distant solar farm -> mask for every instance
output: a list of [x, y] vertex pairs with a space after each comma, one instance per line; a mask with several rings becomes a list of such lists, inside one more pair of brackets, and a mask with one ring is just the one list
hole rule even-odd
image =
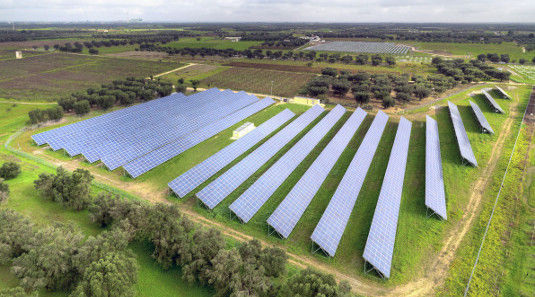
[[348, 41], [334, 41], [308, 47], [304, 50], [325, 51], [339, 52], [360, 53], [384, 54], [388, 54], [405, 55], [409, 51], [410, 47], [405, 45], [385, 42], [370, 42]]
[[[314, 105], [298, 116], [288, 109], [284, 109], [229, 145], [209, 156], [168, 183], [169, 188], [180, 198], [193, 194], [207, 209], [212, 210], [249, 179], [288, 145], [293, 145], [249, 185], [245, 191], [227, 208], [242, 223], [248, 223], [315, 148], [321, 151], [265, 222], [269, 227], [270, 233], [288, 239], [327, 177], [356, 134], [368, 114], [360, 108], [353, 111], [324, 148], [317, 148], [318, 144], [349, 111], [338, 105], [327, 111], [321, 105]], [[82, 155], [90, 164], [100, 160], [111, 171], [121, 166], [130, 177], [136, 178], [276, 103], [269, 97], [261, 99], [246, 93], [214, 88], [188, 96], [178, 93], [31, 136], [38, 145], [48, 144], [53, 151], [63, 149], [71, 156]], [[388, 279], [391, 273], [402, 193], [413, 123], [401, 116], [398, 126], [362, 256], [367, 266]], [[334, 257], [353, 211], [389, 119], [388, 115], [380, 110], [374, 118], [335, 191], [310, 237], [316, 251], [322, 251], [326, 256]], [[446, 196], [443, 177], [438, 125], [436, 120], [427, 115], [425, 134], [425, 206], [428, 212], [443, 220], [447, 219]], [[459, 164], [478, 165], [457, 106], [448, 101], [448, 108], [461, 158]], [[482, 133], [495, 133], [477, 104], [470, 101], [474, 117], [480, 125]], [[482, 92], [490, 107], [498, 113], [505, 112], [487, 90]], [[511, 98], [503, 89], [496, 87], [495, 91], [505, 98]]]

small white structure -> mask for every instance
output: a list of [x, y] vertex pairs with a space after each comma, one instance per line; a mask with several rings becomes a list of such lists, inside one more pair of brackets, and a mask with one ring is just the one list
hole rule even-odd
[[293, 98], [289, 99], [289, 103], [300, 104], [304, 105], [308, 105], [313, 106], [318, 104], [321, 106], [325, 106], [323, 105], [322, 105], [320, 99], [317, 99], [305, 97], [296, 96]]
[[248, 122], [246, 122], [235, 130], [234, 129], [232, 139], [238, 139], [244, 136], [255, 128], [255, 127], [254, 123]]
[[232, 42], [236, 42], [240, 41], [242, 37], [225, 37], [226, 40], [231, 40]]
[[16, 51], [15, 54], [16, 59], [22, 59], [22, 51]]

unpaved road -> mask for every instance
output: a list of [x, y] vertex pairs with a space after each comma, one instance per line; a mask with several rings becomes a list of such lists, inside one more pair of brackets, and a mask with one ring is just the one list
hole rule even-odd
[[[491, 157], [483, 169], [481, 174], [472, 186], [473, 191], [462, 217], [450, 231], [445, 239], [445, 243], [435, 260], [421, 269], [425, 272], [423, 277], [405, 284], [388, 288], [360, 276], [352, 276], [342, 273], [310, 256], [293, 254], [287, 251], [291, 263], [300, 267], [310, 266], [326, 273], [333, 274], [337, 280], [345, 280], [349, 282], [355, 293], [367, 296], [429, 296], [434, 294], [434, 290], [443, 284], [448, 274], [449, 267], [464, 237], [470, 229], [479, 212], [483, 196], [492, 175], [498, 163], [501, 151], [511, 132], [514, 121], [512, 117], [517, 115], [518, 101], [511, 104], [511, 114], [503, 124], [503, 129], [491, 152]], [[100, 174], [93, 168], [87, 168], [94, 175], [96, 180], [133, 194], [151, 202], [171, 203], [166, 199], [166, 191], [158, 190], [147, 183], [128, 183]], [[190, 207], [183, 207], [182, 212], [193, 221], [204, 226], [217, 228], [225, 235], [240, 241], [252, 240], [251, 236], [205, 217], [197, 213]], [[75, 159], [66, 161], [56, 159], [44, 153], [41, 148], [32, 152], [52, 163], [73, 170], [79, 167], [79, 160]], [[260, 240], [263, 245], [268, 246], [276, 246], [276, 245]]]

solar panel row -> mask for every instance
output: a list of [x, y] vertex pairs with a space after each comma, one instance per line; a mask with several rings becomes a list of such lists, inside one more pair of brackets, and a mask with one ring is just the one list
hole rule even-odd
[[425, 205], [435, 213], [445, 220], [447, 219], [446, 200], [445, 196], [443, 172], [442, 167], [439, 136], [437, 122], [432, 118], [426, 115], [426, 145], [425, 168]]
[[311, 240], [315, 243], [330, 256], [334, 257], [338, 246], [360, 191], [385, 127], [389, 117], [381, 111], [379, 111], [367, 132], [360, 146], [350, 164], [336, 191], [311, 236]]
[[128, 164], [124, 165], [125, 170], [133, 177], [135, 178], [144, 173], [167, 161], [176, 156], [232, 126], [252, 115], [275, 103], [273, 99], [268, 97], [243, 108], [218, 121], [205, 126], [189, 135], [182, 137], [177, 140], [152, 151]]
[[346, 110], [341, 105], [337, 105], [317, 124], [272, 166], [261, 176], [237, 199], [229, 206], [230, 210], [243, 222], [248, 222], [258, 211], [271, 196], [297, 167], [308, 155], [343, 115]]
[[175, 194], [182, 198], [230, 163], [280, 127], [296, 115], [286, 108], [285, 110], [263, 123], [247, 134], [192, 168], [175, 179], [168, 184]]
[[281, 149], [323, 112], [324, 110], [321, 106], [316, 105], [304, 113], [291, 123], [276, 134], [230, 169], [200, 191], [196, 195], [208, 208], [212, 209], [246, 180]]
[[477, 166], [477, 161], [473, 152], [466, 132], [460, 114], [456, 105], [449, 101], [448, 102], [449, 110], [453, 125], [461, 155], [463, 159], [467, 161], [474, 166]]
[[473, 102], [470, 99], [469, 102], [480, 125], [484, 133], [485, 132], [494, 134], [494, 132], [478, 105]]
[[499, 105], [494, 99], [486, 90], [482, 90], [482, 92], [485, 96], [488, 101], [493, 109], [496, 111], [494, 112], [504, 113], [503, 109], [499, 106]]
[[358, 108], [349, 118], [305, 173], [286, 197], [268, 219], [267, 223], [284, 238], [288, 237], [298, 222], [325, 179], [352, 138], [366, 116], [366, 112]]
[[505, 92], [501, 87], [497, 86], [494, 87], [507, 99], [512, 99], [510, 95]]
[[400, 206], [410, 138], [412, 123], [401, 117], [385, 174], [366, 243], [363, 254], [363, 258], [385, 277], [389, 278], [390, 274]]

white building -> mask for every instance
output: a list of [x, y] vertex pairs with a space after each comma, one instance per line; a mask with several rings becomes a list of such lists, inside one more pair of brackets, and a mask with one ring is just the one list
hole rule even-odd
[[16, 59], [22, 59], [22, 51], [16, 51], [15, 54]]
[[255, 127], [254, 123], [248, 122], [246, 122], [235, 130], [234, 129], [232, 139], [238, 139], [244, 136], [255, 128]]

